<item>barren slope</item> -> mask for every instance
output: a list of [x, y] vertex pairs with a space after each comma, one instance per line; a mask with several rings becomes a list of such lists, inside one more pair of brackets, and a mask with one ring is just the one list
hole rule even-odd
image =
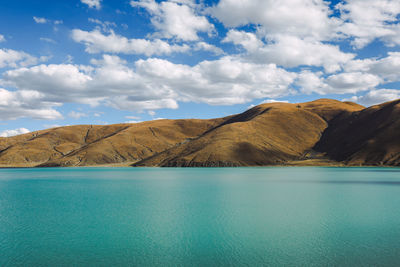
[[250, 166], [273, 165], [381, 165], [400, 166], [400, 100], [377, 105], [366, 109], [358, 104], [327, 99], [321, 99], [315, 101], [297, 104], [275, 103], [259, 105], [243, 113], [219, 119], [207, 120], [164, 120], [152, 121], [135, 124], [121, 124], [102, 126], [83, 125], [55, 128], [8, 138], [0, 138], [0, 167], [65, 166], [125, 165], [140, 166]]
[[351, 103], [343, 103], [339, 101], [324, 99], [302, 104], [294, 104], [276, 103], [259, 105], [243, 113], [232, 117], [215, 128], [210, 130], [200, 137], [196, 139], [155, 155], [134, 165], [137, 166], [248, 166], [284, 164], [294, 160], [302, 159], [314, 146], [320, 138], [322, 133], [328, 126], [328, 121], [340, 114], [348, 114], [364, 107]]
[[315, 148], [316, 150], [326, 152], [329, 157], [338, 161], [342, 161], [346, 164], [351, 165], [385, 165], [400, 166], [400, 100], [397, 100], [368, 108], [359, 112], [355, 112], [349, 116], [340, 116], [333, 120], [321, 139]]
[[134, 162], [166, 149], [188, 138], [196, 137], [223, 120], [162, 120], [146, 122], [135, 124], [123, 124], [100, 126], [85, 125], [62, 127], [36, 132], [14, 137], [0, 139], [0, 166], [58, 166], [82, 166], [106, 164], [129, 162]]

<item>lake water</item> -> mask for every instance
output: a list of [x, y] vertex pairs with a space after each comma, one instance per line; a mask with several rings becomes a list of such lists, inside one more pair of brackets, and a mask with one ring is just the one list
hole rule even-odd
[[273, 167], [269, 168], [128, 168], [6, 169], [0, 170], [0, 266], [223, 266], [259, 266], [263, 265], [312, 266], [395, 266], [400, 264], [400, 168], [363, 168]]

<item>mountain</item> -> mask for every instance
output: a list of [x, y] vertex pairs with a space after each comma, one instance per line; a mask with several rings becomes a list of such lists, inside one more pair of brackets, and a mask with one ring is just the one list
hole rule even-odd
[[400, 166], [400, 100], [394, 101], [375, 106], [345, 115], [338, 116], [330, 122], [330, 127], [328, 127], [320, 140], [315, 147], [316, 150], [325, 152], [331, 159], [342, 162], [347, 165], [383, 165]]
[[87, 125], [60, 127], [7, 138], [0, 138], [0, 167], [99, 166], [189, 166], [193, 167], [216, 166], [306, 165], [377, 165], [400, 166], [400, 100], [390, 102], [366, 108], [358, 104], [328, 99], [322, 99], [298, 104], [280, 103], [261, 104], [242, 113], [222, 118], [205, 120], [161, 120], [132, 124], [120, 124], [103, 126]]
[[246, 166], [273, 165], [284, 165], [294, 161], [306, 159], [307, 155], [313, 153], [313, 147], [320, 139], [323, 133], [327, 128], [331, 120], [341, 114], [347, 114], [364, 108], [354, 103], [345, 103], [333, 100], [322, 99], [316, 101], [300, 104], [274, 103], [259, 105], [243, 113], [232, 117], [206, 132], [194, 140], [169, 149], [136, 163], [135, 166]]
[[102, 126], [84, 125], [60, 127], [7, 138], [0, 138], [0, 166], [7, 167], [46, 166], [86, 166], [110, 164], [124, 164], [136, 162], [173, 146], [190, 138], [195, 137], [207, 130], [222, 122], [221, 118], [214, 120], [162, 120], [152, 121], [135, 124], [121, 124]]

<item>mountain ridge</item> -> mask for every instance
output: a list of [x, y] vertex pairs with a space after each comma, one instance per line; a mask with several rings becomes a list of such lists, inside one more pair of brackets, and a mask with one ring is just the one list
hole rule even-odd
[[298, 166], [307, 165], [330, 166], [400, 166], [400, 99], [367, 108], [352, 102], [345, 102], [329, 99], [319, 99], [309, 102], [292, 104], [288, 103], [269, 103], [256, 106], [242, 113], [221, 118], [209, 119], [156, 120], [133, 124], [128, 123], [109, 125], [79, 125], [53, 128], [7, 138], [0, 138], [0, 167], [58, 167], [81, 166], [150, 166], [173, 167], [222, 167], [245, 166]]

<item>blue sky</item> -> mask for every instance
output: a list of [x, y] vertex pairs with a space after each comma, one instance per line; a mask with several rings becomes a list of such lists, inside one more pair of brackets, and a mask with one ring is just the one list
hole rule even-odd
[[396, 0], [360, 0], [338, 1], [308, 0], [215, 0], [211, 1], [177, 0], [162, 1], [148, 0], [77, 0], [39, 1], [18, 0], [0, 2], [0, 137], [62, 125], [87, 124], [106, 124], [143, 121], [161, 118], [206, 118], [219, 117], [244, 111], [251, 106], [264, 102], [285, 101], [293, 103], [325, 98], [354, 101], [367, 106], [399, 98], [400, 64], [400, 2]]

